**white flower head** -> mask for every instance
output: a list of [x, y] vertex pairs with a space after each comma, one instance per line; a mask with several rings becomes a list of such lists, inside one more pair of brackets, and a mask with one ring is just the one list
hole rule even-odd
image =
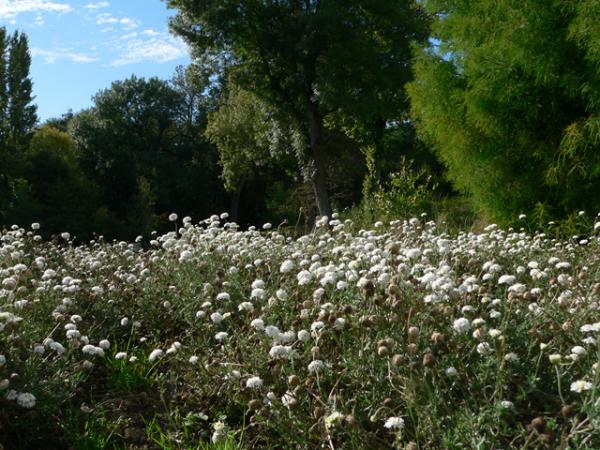
[[386, 421], [384, 425], [385, 428], [390, 429], [396, 429], [396, 430], [404, 428], [405, 424], [404, 420], [402, 418], [398, 417], [389, 417]]
[[263, 384], [263, 380], [259, 377], [258, 376], [254, 376], [249, 378], [246, 382], [246, 387], [252, 389], [257, 389], [261, 388]]
[[468, 319], [464, 317], [457, 319], [453, 322], [453, 327], [456, 332], [461, 333], [466, 333], [470, 328], [470, 323]]
[[572, 383], [571, 384], [570, 389], [572, 392], [581, 393], [585, 391], [590, 390], [592, 389], [593, 385], [592, 383], [584, 380], [579, 380]]
[[22, 407], [28, 409], [32, 408], [35, 406], [36, 402], [36, 398], [33, 394], [29, 393], [19, 393], [16, 398], [17, 404]]
[[154, 349], [150, 354], [148, 358], [149, 362], [153, 363], [154, 362], [158, 359], [163, 356], [163, 350], [159, 349]]

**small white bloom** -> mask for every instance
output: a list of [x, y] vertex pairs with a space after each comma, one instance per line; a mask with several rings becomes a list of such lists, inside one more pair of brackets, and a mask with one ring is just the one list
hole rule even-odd
[[212, 322], [216, 324], [217, 324], [223, 321], [224, 318], [223, 315], [218, 312], [213, 312], [210, 317]]
[[230, 294], [226, 292], [222, 292], [218, 294], [217, 293], [216, 300], [219, 301], [223, 302], [231, 300], [230, 299]]
[[258, 318], [257, 319], [253, 319], [250, 324], [250, 326], [256, 330], [257, 330], [261, 331], [265, 329], [264, 321], [262, 319]]
[[250, 298], [262, 300], [263, 299], [266, 297], [266, 292], [264, 289], [260, 288], [254, 288], [252, 290]]
[[261, 388], [263, 384], [263, 380], [259, 377], [257, 376], [253, 376], [255, 377], [250, 377], [246, 382], [246, 387], [252, 389], [257, 389]]
[[238, 311], [242, 311], [253, 312], [254, 310], [254, 305], [250, 302], [242, 302], [242, 303], [238, 305]]
[[491, 353], [492, 352], [492, 348], [489, 343], [485, 342], [482, 342], [477, 345], [477, 352], [481, 355], [483, 356]]
[[456, 332], [461, 333], [466, 333], [470, 328], [470, 323], [468, 319], [463, 317], [463, 318], [456, 319], [453, 324], [453, 327]]
[[307, 270], [303, 270], [297, 275], [298, 285], [302, 286], [305, 285], [309, 284], [312, 280], [313, 279], [313, 275], [308, 271]]
[[458, 376], [458, 372], [456, 368], [451, 366], [446, 369], [445, 372], [448, 377], [454, 377]]
[[400, 429], [404, 428], [405, 424], [404, 420], [402, 418], [398, 417], [391, 417], [386, 420], [386, 421], [384, 425], [385, 428], [390, 429]]
[[492, 338], [496, 338], [500, 336], [502, 334], [500, 330], [496, 329], [490, 329], [488, 332], [488, 333]]
[[228, 333], [226, 332], [219, 332], [215, 334], [215, 339], [220, 342], [224, 341], [228, 337]]
[[593, 386], [594, 385], [590, 382], [583, 380], [579, 380], [572, 383], [571, 384], [570, 389], [572, 392], [581, 393], [584, 391], [591, 390]]
[[34, 407], [36, 402], [36, 398], [33, 394], [29, 393], [21, 393], [17, 395], [16, 400], [18, 405], [24, 408], [25, 408], [29, 409]]
[[287, 260], [283, 262], [280, 267], [280, 272], [282, 273], [286, 273], [290, 272], [294, 269], [295, 265], [293, 261], [291, 260]]
[[311, 373], [316, 373], [320, 372], [326, 368], [324, 367], [326, 367], [324, 362], [320, 360], [315, 360], [308, 364], [308, 371]]
[[550, 354], [548, 357], [551, 364], [557, 364], [561, 362], [562, 358], [561, 354]]
[[298, 339], [303, 342], [307, 342], [310, 338], [310, 333], [306, 330], [300, 330], [297, 335]]
[[149, 362], [153, 363], [154, 362], [158, 359], [163, 356], [163, 350], [159, 349], [154, 349], [150, 354], [148, 358]]

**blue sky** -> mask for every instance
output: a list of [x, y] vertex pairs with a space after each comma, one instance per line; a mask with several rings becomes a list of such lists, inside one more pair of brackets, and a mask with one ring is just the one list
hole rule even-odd
[[42, 121], [52, 117], [57, 117], [71, 109], [75, 111], [91, 106], [91, 97], [100, 90], [109, 87], [112, 81], [125, 79], [131, 76], [170, 78], [176, 66], [189, 64], [189, 53], [184, 43], [168, 33], [168, 17], [174, 14], [162, 0], [0, 0], [0, 26], [4, 26], [11, 32], [18, 29], [27, 33], [32, 57], [31, 73], [39, 116]]

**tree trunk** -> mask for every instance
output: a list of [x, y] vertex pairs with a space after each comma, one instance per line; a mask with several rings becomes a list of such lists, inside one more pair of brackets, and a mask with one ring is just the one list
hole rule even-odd
[[238, 221], [239, 219], [239, 208], [242, 190], [245, 183], [244, 181], [241, 181], [233, 194], [232, 193], [230, 216], [229, 221], [237, 223], [239, 225]]
[[315, 170], [312, 179], [319, 215], [331, 217], [332, 213], [327, 185], [326, 164], [323, 143], [323, 127], [321, 117], [317, 110], [317, 105], [310, 101], [308, 113], [310, 144], [312, 156], [315, 164]]

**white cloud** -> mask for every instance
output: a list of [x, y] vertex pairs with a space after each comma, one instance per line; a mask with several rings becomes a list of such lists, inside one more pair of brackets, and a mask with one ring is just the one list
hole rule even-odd
[[42, 57], [45, 64], [51, 64], [59, 60], [67, 60], [79, 63], [89, 63], [97, 61], [99, 58], [75, 52], [68, 49], [57, 48], [49, 50], [45, 50], [37, 48], [32, 48], [31, 53], [33, 57]]
[[110, 3], [106, 1], [100, 1], [102, 2], [93, 3], [89, 3], [84, 6], [84, 8], [91, 10], [93, 10], [105, 8], [110, 6]]
[[101, 25], [106, 24], [117, 23], [119, 20], [113, 17], [111, 13], [103, 13], [96, 16], [96, 24]]
[[69, 4], [40, 0], [0, 0], [0, 19], [6, 19], [13, 20], [18, 14], [32, 12], [47, 12], [66, 13], [72, 11], [73, 9]]
[[120, 39], [125, 40], [131, 39], [138, 36], [138, 33], [136, 32], [132, 32], [127, 34], [126, 34], [120, 37]]
[[149, 36], [156, 36], [160, 35], [160, 33], [152, 29], [147, 29], [143, 31], [142, 34]]
[[125, 17], [123, 18], [118, 18], [114, 17], [111, 13], [103, 13], [96, 16], [96, 24], [100, 25], [111, 24], [120, 24], [126, 30], [131, 30], [138, 27], [140, 23], [138, 20]]
[[167, 33], [159, 33], [159, 36], [155, 36], [148, 39], [131, 39], [119, 45], [120, 55], [110, 63], [111, 66], [119, 66], [138, 63], [148, 61], [159, 63], [163, 63], [186, 57], [189, 53], [185, 44], [180, 40], [175, 38]]
[[35, 19], [33, 23], [33, 26], [40, 27], [44, 25], [46, 23], [41, 15], [38, 15]]

